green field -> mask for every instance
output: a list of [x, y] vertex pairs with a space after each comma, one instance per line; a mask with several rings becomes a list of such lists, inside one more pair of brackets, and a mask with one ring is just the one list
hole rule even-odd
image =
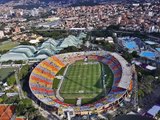
[[[63, 82], [61, 87], [60, 94], [64, 99], [64, 102], [74, 104], [76, 103], [76, 99], [80, 97], [81, 99], [82, 97], [82, 104], [90, 103], [99, 99], [103, 96], [104, 96], [104, 92], [102, 80], [102, 76], [105, 74], [107, 74], [108, 75], [105, 80], [109, 82], [106, 82], [107, 89], [108, 87], [109, 89], [112, 85], [113, 81], [113, 75], [109, 67], [99, 62], [91, 60], [90, 60], [87, 62], [81, 61], [77, 61], [73, 64], [70, 65], [67, 70], [64, 81]], [[102, 73], [102, 66], [104, 71]]]
[[104, 74], [108, 75], [105, 77], [105, 79], [106, 89], [109, 90], [111, 89], [109, 88], [111, 88], [113, 84], [113, 80], [114, 78], [113, 74], [111, 70], [108, 66], [109, 65], [101, 64], [104, 70]]
[[9, 50], [19, 45], [19, 43], [17, 42], [13, 42], [9, 41], [11, 42], [7, 42], [3, 44], [0, 44], [0, 51]]
[[0, 82], [6, 82], [7, 78], [12, 75], [14, 74], [14, 69], [16, 68], [3, 68], [1, 69], [0, 70]]
[[[59, 86], [60, 79], [54, 78], [53, 83], [52, 89], [53, 88], [54, 89], [58, 89], [58, 84]], [[58, 75], [63, 76], [64, 71], [66, 67], [65, 67], [61, 68], [61, 69], [56, 75], [56, 76], [60, 76]]]

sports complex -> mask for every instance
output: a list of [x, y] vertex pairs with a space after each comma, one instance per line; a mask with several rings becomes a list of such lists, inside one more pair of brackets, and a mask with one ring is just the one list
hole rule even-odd
[[53, 107], [59, 115], [61, 115], [68, 111], [72, 111], [75, 115], [83, 115], [95, 113], [102, 113], [102, 112], [115, 109], [125, 98], [129, 96], [132, 90], [133, 86], [133, 77], [132, 66], [128, 64], [128, 62], [122, 57], [119, 54], [106, 51], [85, 51], [83, 52], [75, 52], [55, 55], [44, 60], [37, 65], [33, 70], [30, 76], [29, 82], [29, 86], [32, 92], [36, 98], [44, 104], [48, 106]]

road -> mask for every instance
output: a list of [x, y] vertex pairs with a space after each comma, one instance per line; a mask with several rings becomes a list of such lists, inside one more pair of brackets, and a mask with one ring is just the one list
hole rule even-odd
[[18, 91], [20, 99], [24, 99], [25, 97], [21, 86], [20, 81], [18, 77], [18, 74], [21, 68], [22, 67], [18, 67], [15, 72], [15, 77]]
[[35, 103], [36, 102], [32, 100], [32, 103], [35, 108], [37, 108], [43, 117], [47, 118], [47, 120], [61, 120], [61, 118], [59, 116], [52, 112], [49, 112], [45, 110]]

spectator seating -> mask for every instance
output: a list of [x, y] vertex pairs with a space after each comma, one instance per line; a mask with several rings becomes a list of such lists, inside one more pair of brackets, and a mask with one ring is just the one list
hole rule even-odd
[[111, 69], [114, 76], [114, 80], [112, 88], [109, 94], [105, 97], [92, 104], [84, 105], [79, 107], [64, 103], [58, 99], [57, 99], [55, 94], [56, 92], [57, 91], [53, 90], [52, 86], [54, 82], [54, 77], [55, 79], [57, 72], [68, 64], [70, 64], [78, 60], [84, 60], [82, 59], [86, 58], [86, 55], [84, 55], [84, 52], [79, 52], [77, 53], [69, 53], [58, 55], [53, 56], [43, 61], [38, 65], [36, 66], [32, 72], [30, 77], [29, 84], [31, 90], [36, 97], [42, 102], [48, 105], [57, 107], [58, 109], [59, 107], [64, 108], [69, 107], [69, 106], [75, 109], [75, 111], [83, 111], [95, 108], [100, 108], [107, 105], [112, 107], [114, 105], [113, 102], [115, 103], [122, 97], [123, 97], [126, 92], [126, 89], [120, 88], [119, 89], [118, 85], [121, 80], [122, 72], [123, 70], [120, 63], [111, 53], [105, 52], [97, 52], [99, 53], [93, 52], [89, 52], [87, 53], [87, 58], [89, 59], [96, 60], [108, 65], [110, 69]]

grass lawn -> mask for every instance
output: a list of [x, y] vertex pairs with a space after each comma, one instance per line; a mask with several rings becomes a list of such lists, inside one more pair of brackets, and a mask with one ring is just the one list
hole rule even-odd
[[[53, 88], [54, 89], [58, 89], [58, 84], [59, 86], [60, 79], [54, 78], [53, 83], [52, 89]], [[56, 75], [56, 76], [63, 75], [64, 72], [66, 67], [65, 67], [61, 68], [61, 69]]]
[[4, 68], [0, 69], [0, 82], [6, 82], [6, 81], [9, 75], [10, 77], [13, 73], [14, 75], [14, 69], [16, 68]]
[[92, 101], [95, 99], [99, 98], [100, 95], [102, 97], [103, 90], [102, 79], [102, 70], [101, 66], [102, 66], [100, 62], [95, 61], [91, 60], [87, 61], [89, 62], [79, 61], [77, 61], [73, 64], [69, 66], [63, 82], [62, 85], [60, 92], [60, 95], [65, 99], [64, 103], [65, 102], [72, 104], [75, 104], [77, 98], [81, 97], [82, 99], [82, 104], [84, 104]]
[[9, 50], [19, 45], [19, 43], [17, 42], [6, 42], [8, 43], [0, 44], [0, 51], [7, 50]]
[[109, 65], [102, 64], [102, 66], [104, 69], [104, 71], [107, 76], [106, 75], [105, 80], [106, 88], [110, 89], [111, 88], [112, 88], [114, 76], [111, 70], [108, 66]]

